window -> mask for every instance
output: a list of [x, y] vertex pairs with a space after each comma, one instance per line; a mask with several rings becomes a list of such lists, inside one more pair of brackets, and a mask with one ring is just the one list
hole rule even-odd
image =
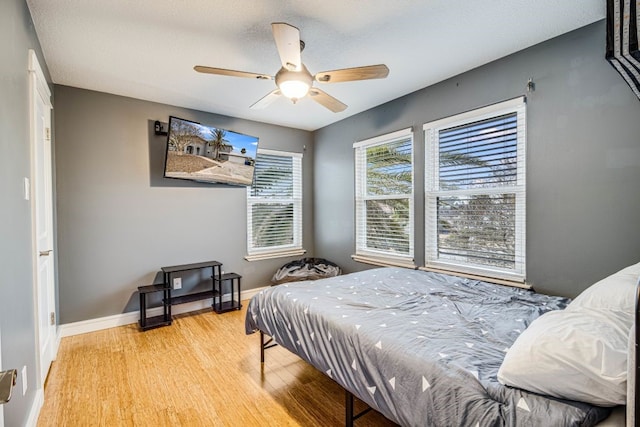
[[523, 97], [429, 123], [424, 125], [426, 151], [425, 174], [425, 266], [523, 282], [525, 275], [525, 105]]
[[247, 189], [248, 255], [246, 259], [250, 261], [254, 260], [279, 257], [300, 255], [305, 252], [302, 247], [302, 155], [298, 153], [283, 152], [268, 150], [258, 150], [255, 166], [254, 179], [253, 185]]
[[413, 166], [412, 134], [411, 128], [386, 135], [354, 143], [355, 154], [356, 252], [353, 258], [359, 261], [369, 262], [377, 260], [377, 264], [407, 265], [414, 268], [413, 257], [414, 252], [413, 237]]

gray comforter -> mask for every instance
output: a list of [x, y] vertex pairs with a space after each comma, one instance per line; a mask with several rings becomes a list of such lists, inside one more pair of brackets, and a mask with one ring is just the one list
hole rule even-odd
[[608, 410], [581, 403], [558, 400], [503, 386], [496, 379], [497, 372], [508, 348], [533, 319], [547, 311], [564, 308], [569, 300], [523, 290], [440, 274], [396, 268], [381, 268], [322, 280], [292, 283], [263, 290], [250, 301], [246, 319], [246, 334], [260, 330], [274, 338], [276, 342], [297, 354], [390, 419], [404, 426], [592, 426], [608, 414]]

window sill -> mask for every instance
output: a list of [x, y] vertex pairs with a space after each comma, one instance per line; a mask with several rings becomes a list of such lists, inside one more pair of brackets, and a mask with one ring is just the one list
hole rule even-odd
[[354, 261], [372, 265], [391, 267], [399, 267], [413, 269], [417, 268], [413, 260], [406, 259], [390, 258], [381, 258], [365, 255], [361, 255], [355, 254], [350, 256]]
[[481, 281], [497, 284], [514, 287], [525, 289], [532, 289], [532, 286], [527, 284], [523, 281], [519, 281], [513, 280], [503, 279], [475, 274], [441, 268], [427, 267], [419, 267], [419, 270], [430, 272], [433, 272], [468, 278]]
[[248, 261], [257, 261], [269, 259], [279, 258], [286, 257], [299, 256], [305, 254], [307, 250], [301, 249], [293, 249], [291, 250], [281, 251], [267, 252], [255, 254], [248, 255], [243, 258]]

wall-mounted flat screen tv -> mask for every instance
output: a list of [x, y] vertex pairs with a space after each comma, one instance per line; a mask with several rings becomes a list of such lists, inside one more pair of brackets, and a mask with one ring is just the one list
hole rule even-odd
[[258, 138], [224, 129], [208, 126], [171, 116], [169, 122], [165, 163], [164, 176], [168, 178], [182, 179], [208, 183], [218, 183], [242, 186], [252, 185], [256, 155], [258, 147]]

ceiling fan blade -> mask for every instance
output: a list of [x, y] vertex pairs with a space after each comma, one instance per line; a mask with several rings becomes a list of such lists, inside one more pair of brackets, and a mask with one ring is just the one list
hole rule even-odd
[[301, 71], [301, 52], [300, 33], [298, 28], [285, 23], [272, 23], [272, 31], [281, 61], [283, 67], [291, 71]]
[[389, 75], [389, 70], [387, 66], [382, 64], [368, 66], [358, 67], [327, 71], [320, 72], [315, 75], [315, 80], [322, 83], [332, 83], [352, 81], [385, 78]]
[[310, 88], [309, 95], [312, 99], [325, 107], [335, 113], [343, 111], [347, 108], [347, 105], [345, 104], [321, 90], [316, 88]]
[[250, 106], [250, 109], [261, 109], [265, 108], [274, 102], [281, 94], [281, 93], [280, 89], [275, 89], [275, 90], [271, 92]]
[[233, 70], [203, 66], [198, 65], [194, 66], [194, 70], [201, 73], [205, 73], [219, 75], [248, 78], [252, 78], [264, 80], [270, 80], [274, 78], [269, 75], [253, 73]]

